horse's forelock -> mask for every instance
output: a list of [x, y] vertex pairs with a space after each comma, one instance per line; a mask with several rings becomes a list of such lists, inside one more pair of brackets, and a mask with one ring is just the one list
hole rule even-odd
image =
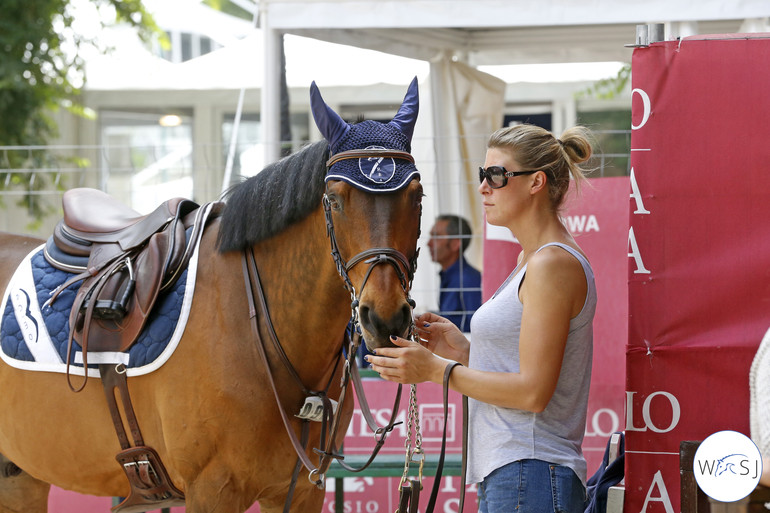
[[269, 165], [259, 173], [233, 186], [226, 192], [224, 197], [226, 204], [222, 217], [218, 239], [218, 247], [221, 252], [240, 250], [279, 233], [292, 224], [303, 219], [319, 206], [324, 188], [325, 163], [328, 156], [328, 143], [321, 141], [312, 144], [293, 154]]

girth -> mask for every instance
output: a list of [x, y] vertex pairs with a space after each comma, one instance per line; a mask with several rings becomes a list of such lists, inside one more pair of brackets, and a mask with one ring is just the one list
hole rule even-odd
[[[102, 364], [99, 369], [112, 420], [122, 449], [115, 457], [127, 476], [130, 486], [130, 493], [123, 501], [111, 510], [117, 513], [137, 513], [155, 509], [185, 505], [184, 493], [174, 486], [157, 452], [151, 447], [145, 445], [133, 408], [128, 391], [124, 365]], [[134, 444], [133, 447], [125, 431], [120, 409], [115, 396], [116, 392], [120, 394], [122, 406]]]

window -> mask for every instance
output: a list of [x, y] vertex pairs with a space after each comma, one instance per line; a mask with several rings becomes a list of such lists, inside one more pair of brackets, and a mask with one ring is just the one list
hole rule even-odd
[[192, 129], [192, 115], [188, 112], [176, 112], [160, 124], [166, 113], [146, 111], [142, 112], [103, 110], [100, 114], [100, 137], [102, 146], [100, 168], [102, 189], [141, 213], [148, 213], [164, 200], [174, 197], [193, 197]]

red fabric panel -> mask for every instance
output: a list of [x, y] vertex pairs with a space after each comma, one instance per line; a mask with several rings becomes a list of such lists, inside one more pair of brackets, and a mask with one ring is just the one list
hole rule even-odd
[[[768, 128], [770, 69], [756, 64], [770, 60], [770, 39], [756, 38], [705, 39], [696, 37], [650, 45], [633, 51], [632, 182], [640, 191], [630, 202], [629, 265], [629, 338], [627, 352], [627, 407], [626, 511], [677, 511], [680, 505], [678, 444], [685, 440], [701, 440], [715, 431], [730, 429], [749, 434], [748, 372], [754, 354], [770, 322], [770, 190]], [[672, 422], [672, 403], [680, 407], [679, 418]]]

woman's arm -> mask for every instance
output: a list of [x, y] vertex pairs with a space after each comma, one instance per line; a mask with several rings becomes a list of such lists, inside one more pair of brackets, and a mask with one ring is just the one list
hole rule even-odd
[[[554, 393], [559, 376], [571, 318], [579, 312], [585, 300], [587, 286], [584, 273], [579, 262], [563, 250], [551, 251], [547, 248], [530, 259], [526, 277], [519, 292], [524, 306], [519, 344], [520, 368], [518, 373], [489, 372], [466, 368], [455, 368], [449, 387], [469, 397], [498, 406], [538, 412], [544, 410]], [[415, 343], [400, 339], [393, 342], [401, 347], [378, 349], [377, 356], [369, 358], [373, 367], [383, 378], [402, 383], [415, 383], [425, 381], [441, 383], [446, 363]]]

